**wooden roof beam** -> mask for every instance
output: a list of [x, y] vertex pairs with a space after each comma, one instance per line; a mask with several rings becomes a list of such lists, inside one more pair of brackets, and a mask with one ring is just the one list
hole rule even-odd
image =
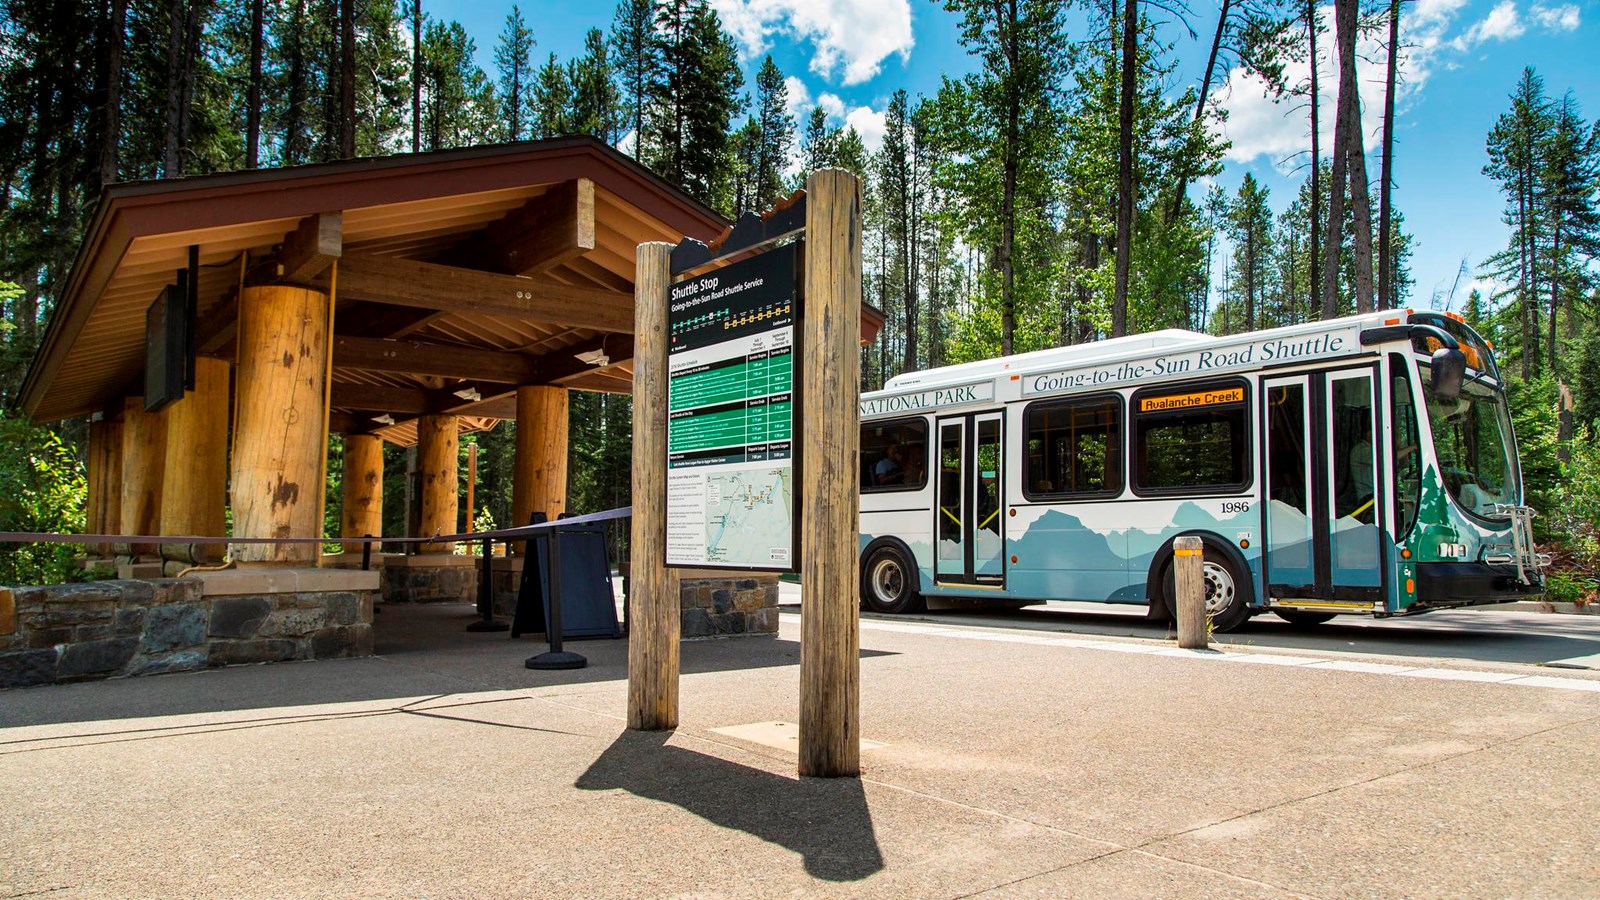
[[588, 177], [557, 183], [501, 219], [486, 226], [479, 238], [466, 244], [465, 252], [483, 266], [505, 274], [528, 275], [546, 272], [595, 248], [596, 244], [594, 183]]
[[538, 358], [519, 354], [451, 344], [443, 344], [335, 335], [332, 361], [335, 367], [418, 376], [470, 379], [501, 383], [523, 384], [542, 379], [542, 365]]
[[342, 255], [343, 242], [342, 231], [342, 212], [326, 212], [309, 216], [302, 220], [296, 230], [287, 237], [275, 255], [279, 279], [293, 283], [306, 283], [322, 274]]
[[340, 259], [337, 288], [341, 297], [447, 312], [465, 312], [521, 319], [542, 324], [631, 334], [634, 325], [632, 293], [558, 284], [553, 282], [405, 259], [351, 254]]

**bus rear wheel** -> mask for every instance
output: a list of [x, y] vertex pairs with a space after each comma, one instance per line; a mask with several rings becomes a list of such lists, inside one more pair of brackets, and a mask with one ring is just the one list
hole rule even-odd
[[[1232, 560], [1208, 544], [1204, 549], [1202, 576], [1206, 611], [1212, 630], [1218, 633], [1230, 632], [1249, 618], [1250, 612], [1247, 596], [1247, 583], [1237, 570]], [[1168, 561], [1164, 581], [1165, 596], [1172, 619], [1176, 621], [1177, 599], [1173, 561]]]
[[861, 592], [864, 604], [870, 611], [889, 614], [919, 612], [925, 609], [925, 602], [917, 588], [917, 573], [904, 553], [892, 544], [877, 548], [867, 555], [862, 570]]

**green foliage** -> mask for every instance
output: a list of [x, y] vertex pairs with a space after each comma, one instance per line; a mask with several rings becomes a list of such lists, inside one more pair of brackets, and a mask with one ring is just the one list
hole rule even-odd
[[[80, 533], [84, 527], [87, 486], [82, 462], [58, 433], [7, 413], [0, 413], [0, 443], [14, 450], [0, 455], [0, 478], [8, 487], [0, 498], [0, 531]], [[63, 583], [80, 579], [83, 573], [75, 561], [83, 554], [79, 544], [5, 544], [0, 544], [0, 583], [16, 585]]]

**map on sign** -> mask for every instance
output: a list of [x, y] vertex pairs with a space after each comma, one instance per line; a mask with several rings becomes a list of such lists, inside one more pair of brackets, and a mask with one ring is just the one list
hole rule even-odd
[[792, 570], [796, 562], [793, 474], [795, 335], [799, 299], [795, 291], [798, 245], [791, 244], [706, 274], [681, 281], [672, 288], [668, 319], [667, 564], [682, 566]]
[[710, 563], [735, 563], [742, 560], [765, 559], [774, 564], [786, 564], [792, 535], [793, 496], [790, 482], [792, 469], [785, 467], [724, 472], [707, 477], [705, 558]]

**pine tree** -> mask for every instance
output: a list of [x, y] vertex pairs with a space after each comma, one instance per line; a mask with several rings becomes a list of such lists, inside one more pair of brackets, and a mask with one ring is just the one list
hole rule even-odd
[[1242, 305], [1241, 332], [1258, 329], [1258, 305], [1268, 291], [1273, 251], [1272, 212], [1268, 203], [1269, 191], [1261, 187], [1251, 173], [1246, 173], [1234, 200], [1229, 206], [1227, 218], [1228, 235], [1234, 249], [1231, 269], [1234, 273], [1234, 289]]
[[497, 114], [493, 87], [486, 75], [473, 61], [476, 45], [458, 22], [429, 22], [426, 26], [424, 40], [423, 138], [429, 150], [468, 146], [482, 141], [494, 130]]
[[759, 212], [764, 209], [759, 203], [761, 150], [762, 136], [759, 122], [751, 115], [734, 135], [733, 142], [734, 163], [733, 170], [733, 212], [737, 215], [747, 212]]
[[1512, 96], [1512, 108], [1498, 118], [1486, 141], [1489, 161], [1482, 171], [1499, 182], [1508, 203], [1502, 220], [1512, 229], [1512, 245], [1484, 262], [1483, 269], [1511, 287], [1491, 299], [1497, 302], [1509, 296], [1517, 325], [1517, 345], [1522, 378], [1529, 381], [1540, 369], [1537, 289], [1543, 283], [1541, 257], [1545, 198], [1540, 174], [1553, 125], [1549, 102], [1545, 96], [1542, 79], [1527, 66]]
[[532, 110], [532, 135], [541, 139], [563, 136], [572, 132], [571, 110], [572, 104], [572, 83], [567, 70], [559, 61], [555, 53], [551, 53], [544, 64], [540, 66], [532, 86], [531, 102]]
[[1545, 186], [1543, 191], [1546, 220], [1543, 230], [1548, 233], [1545, 260], [1547, 302], [1546, 343], [1550, 372], [1560, 375], [1558, 324], [1563, 306], [1568, 307], [1569, 332], [1576, 321], [1574, 310], [1600, 281], [1591, 264], [1600, 257], [1600, 185], [1600, 127], [1593, 128], [1582, 120], [1573, 94], [1569, 90], [1551, 111], [1550, 127], [1541, 161], [1539, 176]]
[[1061, 157], [1061, 80], [1066, 66], [1066, 37], [1062, 6], [1049, 0], [1015, 0], [997, 5], [970, 0], [946, 0], [945, 8], [962, 16], [961, 41], [982, 64], [979, 71], [958, 82], [947, 79], [939, 92], [938, 128], [955, 161], [942, 176], [958, 187], [973, 219], [968, 236], [991, 249], [998, 299], [998, 350], [1007, 356], [1015, 351], [1019, 313], [1045, 291], [1039, 278], [1049, 270], [1021, 264], [1021, 245], [1045, 242], [1033, 216], [1046, 207], [1055, 188], [1055, 169]]
[[756, 117], [760, 142], [756, 165], [757, 188], [754, 200], [754, 209], [765, 210], [774, 204], [783, 191], [783, 174], [788, 164], [789, 154], [794, 142], [795, 123], [788, 109], [788, 92], [784, 77], [769, 54], [761, 66], [756, 79]]
[[607, 43], [600, 29], [592, 28], [586, 33], [584, 55], [570, 63], [569, 78], [571, 82], [571, 130], [575, 133], [589, 134], [613, 144], [620, 139], [624, 121], [620, 94], [617, 89]]
[[505, 124], [504, 139], [512, 141], [522, 140], [528, 112], [532, 62], [531, 53], [536, 41], [517, 4], [513, 4], [507, 17], [494, 52], [494, 61], [498, 73], [499, 101]]
[[614, 70], [620, 84], [623, 116], [630, 124], [633, 136], [633, 156], [642, 159], [647, 158], [644, 149], [648, 143], [646, 132], [647, 110], [660, 76], [660, 43], [655, 32], [658, 10], [656, 0], [620, 0], [614, 16], [611, 41], [614, 59]]

